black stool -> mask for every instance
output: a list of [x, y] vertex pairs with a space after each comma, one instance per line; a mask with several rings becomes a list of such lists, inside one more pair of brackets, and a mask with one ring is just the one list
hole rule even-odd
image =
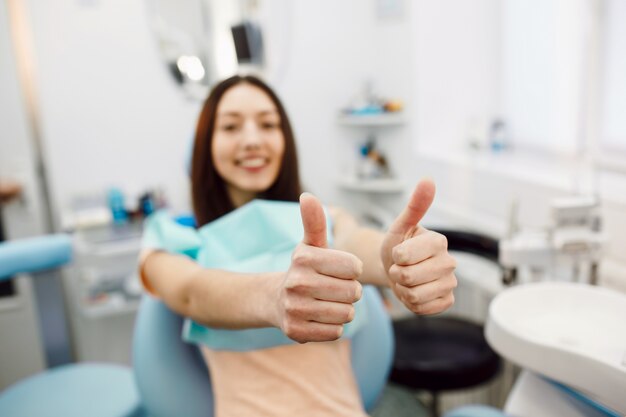
[[496, 375], [500, 368], [500, 358], [488, 345], [484, 338], [483, 327], [461, 319], [442, 317], [411, 317], [393, 322], [396, 350], [390, 380], [396, 383], [415, 389], [430, 391], [432, 398], [430, 410], [433, 416], [439, 416], [439, 392], [475, 386], [488, 381]]
[[[439, 416], [439, 392], [472, 387], [486, 382], [496, 376], [501, 366], [501, 359], [489, 346], [484, 338], [483, 327], [464, 319], [448, 317], [432, 317], [414, 316], [393, 322], [396, 350], [390, 380], [413, 389], [429, 391], [432, 396], [430, 410], [433, 417]], [[448, 238], [448, 246], [450, 250], [469, 252], [495, 262], [498, 258], [498, 241], [489, 237], [469, 232], [438, 230]]]

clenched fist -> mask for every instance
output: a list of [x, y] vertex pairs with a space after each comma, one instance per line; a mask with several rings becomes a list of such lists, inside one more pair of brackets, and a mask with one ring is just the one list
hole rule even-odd
[[407, 205], [391, 226], [385, 237], [381, 250], [381, 257], [393, 291], [408, 309], [418, 314], [434, 314], [444, 311], [454, 303], [454, 296], [452, 290], [458, 285], [454, 272], [456, 265], [455, 259], [448, 253], [446, 236], [426, 229], [418, 224], [429, 208], [435, 196], [435, 184], [430, 180], [422, 180], [417, 185]]
[[292, 261], [279, 290], [278, 305], [279, 328], [290, 338], [301, 343], [312, 341], [330, 341], [338, 339], [343, 334], [343, 325], [354, 318], [355, 310], [353, 304], [361, 298], [362, 288], [357, 279], [362, 274], [363, 264], [357, 257], [349, 253], [327, 248], [327, 237], [326, 218], [321, 204], [313, 195], [305, 193], [300, 196], [301, 216], [304, 228], [304, 238], [293, 252]]

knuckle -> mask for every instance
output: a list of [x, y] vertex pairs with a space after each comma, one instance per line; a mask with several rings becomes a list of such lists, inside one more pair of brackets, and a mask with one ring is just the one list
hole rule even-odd
[[301, 292], [306, 288], [306, 283], [305, 285], [306, 280], [301, 272], [292, 272], [290, 279], [285, 286], [285, 290], [289, 296], [290, 295], [297, 294]]
[[399, 266], [395, 264], [393, 264], [389, 269], [388, 274], [389, 278], [394, 282], [399, 282]]
[[333, 325], [328, 328], [320, 329], [317, 333], [316, 339], [320, 341], [333, 341], [339, 339], [343, 333], [343, 329], [342, 325]]
[[291, 320], [285, 319], [283, 322], [283, 331], [286, 336], [294, 340], [296, 340], [297, 332]]
[[408, 285], [411, 283], [412, 279], [411, 271], [406, 268], [402, 268], [399, 273], [399, 281], [401, 284]]
[[458, 281], [455, 275], [453, 273], [451, 276], [451, 286], [450, 290], [456, 289], [458, 285]]
[[405, 303], [404, 296], [404, 294], [400, 285], [394, 282], [390, 282], [390, 288], [395, 296], [396, 296], [396, 298], [404, 303]]
[[310, 338], [306, 331], [302, 328], [294, 323], [290, 321], [284, 326], [286, 326], [283, 331], [286, 336], [291, 339], [301, 344], [308, 342]]
[[354, 261], [353, 264], [354, 278], [358, 278], [362, 274], [363, 270], [363, 263], [358, 257], [354, 256], [353, 257]]
[[422, 298], [419, 293], [420, 292], [415, 291], [411, 291], [407, 296], [408, 301], [413, 305], [417, 307], [421, 305], [422, 303]]
[[288, 299], [286, 300], [285, 300], [283, 308], [288, 317], [296, 316], [299, 310], [298, 303], [296, 303], [289, 299]]
[[444, 251], [448, 249], [448, 238], [440, 233], [430, 231], [431, 235], [432, 244], [435, 250], [438, 251]]
[[442, 312], [444, 309], [438, 306], [431, 306], [429, 307], [424, 309], [421, 314], [424, 315], [433, 315]]
[[357, 281], [355, 281], [355, 287], [354, 296], [353, 298], [355, 302], [361, 299], [363, 292], [363, 288], [361, 284]]
[[355, 310], [354, 306], [350, 305], [348, 309], [346, 311], [346, 317], [344, 322], [347, 323], [352, 322], [355, 316]]
[[451, 293], [448, 299], [447, 306], [446, 304], [446, 309], [449, 308], [454, 305], [455, 301], [455, 297], [453, 293]]
[[424, 307], [420, 304], [411, 304], [411, 310], [416, 314], [420, 315], [425, 313]]
[[397, 246], [392, 249], [392, 257], [395, 263], [404, 263], [406, 258], [406, 254], [404, 249], [400, 246]]
[[449, 255], [448, 254], [449, 258], [449, 269], [452, 271], [456, 270], [457, 266], [457, 261], [453, 256]]
[[285, 291], [286, 297], [287, 299], [291, 297], [293, 297], [297, 295], [301, 292], [301, 288], [300, 286], [295, 284], [296, 283], [292, 283], [285, 287]]
[[342, 325], [337, 325], [334, 330], [333, 339], [334, 340], [336, 340], [342, 337], [343, 333], [343, 329], [344, 330]]
[[431, 232], [434, 234], [435, 238], [435, 244], [438, 249], [443, 250], [447, 250], [448, 246], [448, 240], [446, 236], [442, 234], [435, 232]]
[[311, 254], [307, 251], [299, 248], [295, 251], [294, 252], [292, 256], [292, 263], [297, 266], [308, 266], [311, 262], [311, 258], [312, 260]]

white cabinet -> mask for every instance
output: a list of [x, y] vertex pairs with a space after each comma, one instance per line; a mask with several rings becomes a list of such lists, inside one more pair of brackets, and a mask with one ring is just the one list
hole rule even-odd
[[47, 367], [39, 328], [39, 322], [36, 311], [36, 300], [31, 277], [22, 275], [14, 278], [14, 294], [0, 297], [0, 392], [10, 386], [26, 377], [34, 375], [42, 371]]
[[67, 269], [65, 276], [66, 290], [68, 295], [74, 352], [77, 361], [100, 361], [130, 364], [134, 322], [141, 294], [141, 288], [137, 274], [137, 262], [141, 241], [141, 224], [128, 224], [120, 226], [106, 226], [78, 231], [75, 235], [75, 258], [71, 268]]

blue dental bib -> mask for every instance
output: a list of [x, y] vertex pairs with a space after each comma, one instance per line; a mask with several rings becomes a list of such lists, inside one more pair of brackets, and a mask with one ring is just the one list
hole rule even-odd
[[[142, 246], [185, 255], [195, 260], [203, 267], [212, 268], [244, 273], [287, 271], [291, 262], [291, 255], [297, 244], [301, 242], [304, 232], [298, 203], [261, 200], [254, 200], [249, 203], [196, 230], [196, 229], [178, 224], [164, 211], [157, 212], [146, 220]], [[295, 343], [276, 328], [268, 328], [237, 330], [229, 330], [206, 327], [197, 323], [190, 319], [186, 319], [182, 336], [185, 341], [205, 345], [215, 350], [245, 351], [268, 348], [276, 346]], [[356, 315], [353, 321], [344, 326], [344, 337], [352, 337], [366, 320], [365, 303], [367, 303], [367, 291], [363, 298], [355, 304]], [[329, 246], [332, 246], [332, 224], [327, 214], [327, 231]]]

